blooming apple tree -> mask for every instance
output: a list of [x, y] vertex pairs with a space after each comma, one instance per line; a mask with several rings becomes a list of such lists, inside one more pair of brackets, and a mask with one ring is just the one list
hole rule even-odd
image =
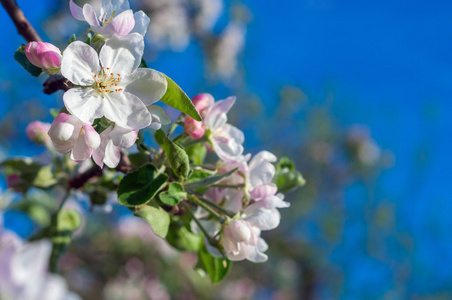
[[[89, 196], [92, 207], [105, 205], [111, 194], [117, 195], [117, 202], [131, 210], [136, 217], [146, 219], [155, 234], [164, 239], [177, 250], [198, 252], [197, 269], [203, 270], [213, 282], [221, 281], [231, 267], [231, 261], [265, 262], [268, 258], [265, 253], [268, 246], [260, 233], [277, 228], [281, 218], [279, 209], [289, 207], [282, 193], [304, 185], [304, 180], [289, 158], [278, 158], [266, 150], [253, 155], [246, 153], [243, 146], [245, 137], [242, 131], [228, 122], [228, 113], [238, 99], [232, 97], [216, 101], [212, 95], [204, 93], [190, 99], [182, 89], [166, 75], [148, 67], [142, 58], [145, 46], [143, 37], [151, 20], [141, 11], [133, 13], [127, 0], [103, 0], [98, 12], [89, 4], [80, 7], [70, 0], [69, 5], [75, 19], [89, 23], [88, 35], [78, 41], [74, 35], [63, 50], [47, 42], [31, 41], [17, 50], [15, 58], [33, 77], [48, 73], [51, 79], [58, 82], [57, 88], [65, 91], [62, 98], [63, 108], [52, 111], [54, 118], [52, 125], [34, 121], [27, 127], [27, 134], [32, 141], [46, 146], [53, 158], [44, 163], [28, 159], [12, 158], [1, 163], [0, 167], [7, 177], [10, 188], [25, 195], [31, 187], [63, 195], [61, 202], [51, 221], [36, 234], [33, 239], [51, 241], [52, 249], [49, 257], [48, 244], [35, 242], [30, 246], [15, 246], [23, 243], [4, 238], [6, 242], [0, 244], [0, 250], [14, 246], [18, 255], [28, 249], [39, 246], [52, 271], [57, 271], [58, 258], [71, 241], [72, 232], [78, 228], [81, 216], [75, 211], [65, 208], [65, 201], [75, 193], [84, 193]], [[160, 104], [165, 104], [178, 110], [182, 113], [173, 123]], [[154, 136], [155, 143], [145, 143], [150, 133]]]

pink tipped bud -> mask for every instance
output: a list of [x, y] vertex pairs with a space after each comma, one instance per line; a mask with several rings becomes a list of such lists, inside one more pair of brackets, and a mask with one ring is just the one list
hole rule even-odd
[[185, 120], [184, 127], [184, 131], [189, 134], [189, 136], [193, 139], [199, 139], [203, 136], [206, 129], [206, 127], [204, 126], [202, 121], [198, 121], [188, 116], [187, 115]]
[[195, 96], [192, 99], [192, 101], [201, 116], [204, 116], [208, 109], [213, 105], [214, 101], [214, 99], [212, 95], [207, 93], [203, 93]]
[[25, 54], [29, 61], [34, 65], [41, 68], [45, 71], [53, 71], [60, 68], [61, 61], [62, 57], [61, 52], [57, 47], [49, 43], [43, 42], [29, 42], [25, 48]]
[[38, 121], [35, 121], [31, 123], [26, 127], [26, 134], [30, 140], [37, 143], [38, 144], [44, 144], [50, 141], [50, 138], [48, 134], [51, 124]]
[[10, 188], [12, 188], [17, 185], [21, 183], [21, 179], [19, 175], [15, 174], [12, 174], [8, 176], [6, 180], [7, 180], [7, 186]]

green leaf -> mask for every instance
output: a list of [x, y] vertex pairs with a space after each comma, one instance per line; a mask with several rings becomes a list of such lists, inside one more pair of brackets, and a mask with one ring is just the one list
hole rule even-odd
[[69, 45], [70, 44], [75, 41], [76, 41], [76, 35], [74, 34], [72, 34], [69, 39], [67, 44]]
[[138, 68], [147, 68], [148, 66], [145, 60], [143, 59], [142, 58], [140, 64]]
[[197, 189], [207, 187], [214, 184], [231, 175], [235, 172], [236, 172], [238, 168], [229, 171], [225, 173], [217, 175], [207, 177], [198, 181], [188, 182], [184, 184], [185, 189]]
[[144, 206], [135, 211], [134, 215], [142, 218], [146, 220], [151, 226], [155, 234], [162, 238], [165, 238], [168, 232], [169, 227], [170, 223], [170, 218], [167, 212], [160, 207]]
[[149, 155], [143, 153], [137, 152], [138, 153], [133, 153], [128, 155], [131, 165], [134, 168], [138, 168], [147, 163], [149, 163], [150, 159], [149, 160]]
[[183, 200], [186, 196], [187, 195], [182, 185], [176, 182], [169, 183], [169, 187], [167, 191], [163, 192], [159, 195], [161, 202], [167, 205], [172, 206], [176, 205]]
[[218, 258], [214, 257], [208, 252], [203, 240], [202, 239], [198, 257], [198, 262], [196, 267], [206, 271], [210, 278], [212, 283], [215, 283], [220, 281], [226, 276], [230, 269], [232, 265], [231, 261], [225, 258]]
[[66, 107], [62, 107], [61, 109], [56, 109], [54, 108], [50, 109], [50, 113], [53, 118], [56, 118], [60, 113], [64, 113], [69, 114], [68, 109], [67, 111]]
[[146, 164], [135, 171], [128, 174], [122, 179], [118, 187], [118, 201], [121, 205], [128, 206], [139, 206], [147, 203], [154, 198], [154, 197], [160, 190], [166, 186], [168, 177], [164, 174], [159, 173], [155, 167], [150, 164]]
[[57, 230], [60, 231], [64, 231], [66, 230], [73, 231], [77, 230], [80, 226], [82, 222], [82, 219], [80, 215], [77, 211], [73, 210], [62, 210], [58, 213], [57, 218]]
[[197, 165], [202, 165], [206, 156], [207, 152], [207, 150], [206, 146], [202, 143], [196, 143], [185, 148], [186, 152], [192, 162]]
[[44, 166], [38, 163], [33, 161], [29, 158], [14, 158], [3, 162], [0, 164], [0, 168], [2, 168], [6, 176], [13, 175], [17, 176], [17, 180], [13, 187], [16, 191], [25, 193], [29, 188], [33, 186], [43, 189], [47, 189], [51, 187], [57, 183], [57, 181], [53, 174], [50, 166]]
[[25, 54], [25, 45], [21, 45], [16, 51], [14, 55], [14, 59], [29, 73], [33, 76], [35, 77], [39, 77], [43, 72], [41, 68], [34, 66], [27, 58]]
[[276, 166], [276, 171], [274, 176], [273, 181], [277, 186], [279, 192], [286, 192], [297, 188], [305, 184], [305, 180], [300, 172], [296, 171], [294, 162], [290, 159], [286, 157], [281, 157]]
[[155, 138], [157, 142], [161, 145], [165, 152], [167, 156], [174, 173], [178, 176], [182, 176], [184, 178], [188, 178], [190, 174], [190, 161], [188, 156], [183, 147], [178, 144], [174, 142], [165, 135], [162, 130], [158, 130], [155, 134]]
[[188, 115], [196, 120], [201, 121], [202, 119], [191, 100], [181, 88], [170, 78], [164, 74], [166, 78], [168, 83], [167, 90], [165, 94], [160, 101]]
[[287, 168], [291, 171], [295, 170], [295, 165], [293, 161], [290, 158], [286, 157], [281, 157], [278, 162], [276, 166], [276, 170], [281, 169]]
[[172, 222], [169, 229], [166, 239], [168, 243], [177, 249], [184, 251], [198, 252], [200, 247], [201, 240], [201, 236], [193, 233], [184, 226]]

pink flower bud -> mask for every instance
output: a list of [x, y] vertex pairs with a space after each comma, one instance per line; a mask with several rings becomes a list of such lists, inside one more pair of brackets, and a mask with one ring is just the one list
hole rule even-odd
[[31, 123], [26, 127], [26, 134], [28, 138], [32, 141], [37, 143], [38, 144], [44, 144], [50, 141], [50, 138], [48, 134], [51, 124], [38, 121], [35, 121]]
[[50, 73], [54, 73], [55, 69], [59, 69], [60, 67], [62, 57], [61, 52], [57, 47], [49, 43], [43, 42], [29, 42], [25, 48], [25, 54], [29, 61], [34, 65], [41, 68], [45, 71], [50, 71]]
[[213, 105], [214, 101], [214, 99], [212, 95], [207, 93], [203, 93], [195, 96], [192, 99], [192, 101], [201, 116], [204, 116], [209, 108]]
[[12, 188], [21, 182], [21, 179], [19, 175], [15, 174], [12, 174], [7, 177], [7, 186], [10, 188]]
[[206, 129], [206, 127], [204, 126], [202, 121], [198, 121], [188, 116], [187, 115], [185, 120], [184, 127], [184, 131], [189, 134], [191, 138], [196, 139], [194, 140], [199, 139], [203, 136]]

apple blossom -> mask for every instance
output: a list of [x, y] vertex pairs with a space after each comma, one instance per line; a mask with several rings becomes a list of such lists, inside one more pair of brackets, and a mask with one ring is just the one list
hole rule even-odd
[[109, 167], [112, 168], [116, 167], [119, 163], [121, 156], [121, 150], [124, 148], [128, 148], [132, 146], [135, 142], [137, 138], [138, 131], [133, 131], [126, 129], [122, 128], [117, 125], [113, 125], [108, 127], [108, 128], [101, 132], [100, 136], [101, 140], [100, 146], [94, 151], [93, 158], [95, 162], [99, 167], [103, 167], [104, 163]]
[[206, 127], [210, 131], [209, 138], [213, 149], [220, 159], [226, 163], [234, 163], [239, 161], [242, 159], [244, 136], [243, 132], [237, 128], [227, 123], [227, 113], [236, 101], [236, 97], [229, 97], [229, 98], [215, 102], [209, 108], [205, 114], [204, 123]]
[[126, 35], [130, 33], [138, 33], [143, 36], [146, 34], [150, 19], [143, 11], [133, 13], [127, 0], [103, 0], [99, 12], [96, 12], [91, 4], [85, 4], [82, 9], [71, 0], [70, 1], [70, 9], [73, 17], [81, 21], [86, 21], [90, 26], [92, 30], [106, 37], [111, 37], [114, 35]]
[[45, 42], [38, 42], [34, 41], [28, 43], [25, 48], [25, 54], [28, 60], [34, 65], [38, 67], [51, 74], [59, 73], [60, 66], [62, 57], [61, 52], [57, 47], [49, 43]]
[[96, 51], [85, 43], [78, 41], [72, 43], [64, 50], [60, 73], [77, 86], [67, 91], [62, 98], [68, 111], [84, 122], [91, 124], [97, 118], [104, 116], [121, 127], [130, 130], [136, 130], [149, 126], [152, 122], [152, 115], [145, 107], [161, 99], [167, 90], [167, 81], [164, 75], [154, 70], [146, 68], [138, 69], [144, 49], [144, 42], [140, 34], [135, 33], [127, 36], [114, 36], [105, 43], [98, 56]]
[[49, 142], [50, 141], [50, 137], [48, 136], [48, 132], [50, 128], [51, 124], [42, 122], [40, 121], [35, 121], [31, 123], [26, 127], [26, 134], [28, 138], [32, 141], [37, 143], [38, 144], [45, 144]]
[[[185, 119], [184, 127], [184, 131], [193, 139], [199, 139], [205, 134], [206, 127], [202, 121], [198, 121], [187, 115]], [[200, 115], [204, 117], [209, 108], [213, 105], [214, 99], [212, 95], [205, 93], [194, 96], [191, 100], [198, 111]]]
[[60, 113], [55, 119], [49, 130], [49, 135], [57, 152], [61, 154], [71, 151], [70, 158], [76, 162], [80, 162], [88, 158], [92, 155], [94, 149], [98, 148], [100, 144], [100, 136], [91, 125], [82, 122], [74, 116], [64, 113]]

